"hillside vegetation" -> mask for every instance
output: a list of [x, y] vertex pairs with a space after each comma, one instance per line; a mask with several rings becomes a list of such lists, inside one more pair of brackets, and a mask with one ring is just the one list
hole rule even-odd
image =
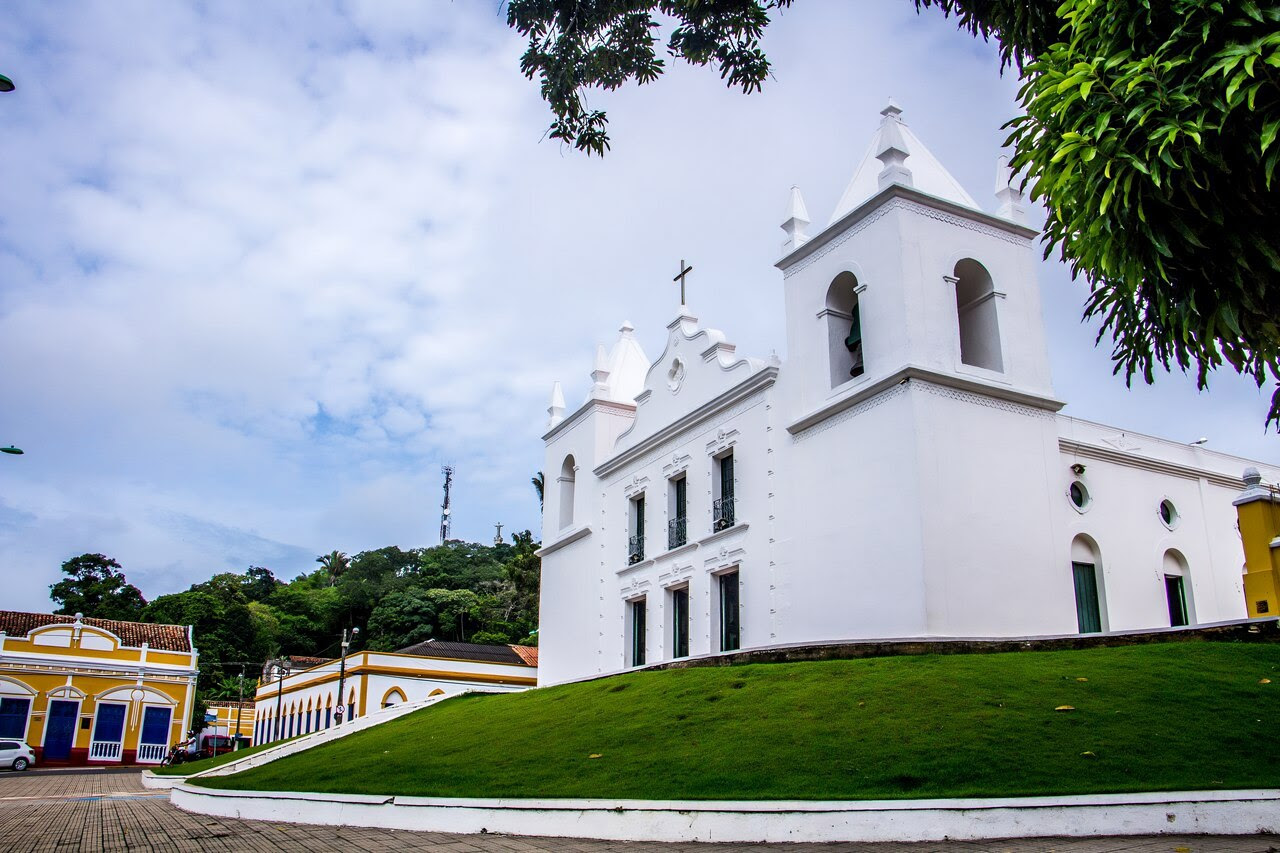
[[1280, 645], [1183, 642], [1119, 648], [1001, 654], [900, 657], [641, 672], [515, 694], [458, 697], [354, 735], [236, 775], [198, 780], [201, 785], [223, 788], [466, 797], [698, 799], [877, 799], [1280, 787], [1280, 741], [1273, 734], [1280, 710]]

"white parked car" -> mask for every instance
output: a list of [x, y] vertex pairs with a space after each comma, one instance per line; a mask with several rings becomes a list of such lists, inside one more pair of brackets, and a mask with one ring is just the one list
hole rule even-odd
[[31, 747], [22, 741], [0, 740], [0, 768], [11, 768], [18, 771], [26, 770], [35, 763], [34, 753]]

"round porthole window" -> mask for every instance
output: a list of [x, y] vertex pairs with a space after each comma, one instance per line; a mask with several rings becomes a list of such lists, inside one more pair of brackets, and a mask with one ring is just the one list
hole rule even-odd
[[1075, 480], [1070, 485], [1068, 491], [1068, 496], [1071, 503], [1078, 512], [1083, 512], [1087, 510], [1091, 503], [1091, 497], [1087, 488], [1083, 482], [1079, 480]]
[[1162, 523], [1171, 530], [1175, 528], [1179, 522], [1180, 516], [1175, 505], [1170, 500], [1166, 499], [1161, 501], [1159, 508], [1159, 513]]

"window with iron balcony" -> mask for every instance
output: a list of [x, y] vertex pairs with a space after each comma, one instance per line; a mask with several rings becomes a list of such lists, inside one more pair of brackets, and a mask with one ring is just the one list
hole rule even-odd
[[645, 552], [644, 544], [645, 536], [645, 498], [643, 493], [630, 500], [630, 526], [631, 534], [628, 541], [628, 564], [633, 565], [643, 561]]
[[719, 469], [715, 484], [718, 492], [713, 502], [713, 513], [712, 524], [713, 532], [720, 531], [734, 526], [736, 519], [734, 490], [734, 456], [731, 452], [715, 460]]
[[671, 498], [670, 517], [668, 524], [668, 548], [673, 549], [685, 545], [687, 541], [687, 477], [681, 476], [670, 481], [670, 494]]

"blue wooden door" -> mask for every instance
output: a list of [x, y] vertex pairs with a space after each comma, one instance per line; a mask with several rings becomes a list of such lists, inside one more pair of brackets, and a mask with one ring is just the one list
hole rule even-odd
[[171, 710], [167, 708], [147, 707], [144, 713], [140, 744], [163, 745], [168, 745]]
[[99, 704], [97, 711], [93, 740], [99, 742], [120, 743], [123, 738], [123, 729], [126, 706], [119, 704]]
[[47, 728], [44, 740], [43, 759], [49, 761], [64, 761], [69, 759], [74, 739], [78, 714], [78, 703], [74, 701], [60, 700], [52, 700], [49, 707]]

